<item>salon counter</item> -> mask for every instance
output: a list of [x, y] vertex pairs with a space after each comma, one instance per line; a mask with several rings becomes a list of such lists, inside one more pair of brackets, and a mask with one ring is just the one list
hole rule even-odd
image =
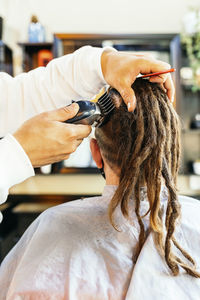
[[[34, 177], [30, 178], [22, 183], [11, 188], [9, 193], [12, 195], [82, 195], [86, 196], [99, 195], [102, 193], [105, 182], [100, 174], [57, 174], [53, 175], [37, 175]], [[179, 175], [178, 180], [178, 185], [179, 193], [181, 194], [195, 197], [196, 196], [200, 196], [200, 176], [196, 176], [192, 175], [191, 176], [183, 175]]]
[[22, 183], [15, 186], [10, 189], [10, 194], [33, 195], [82, 195], [86, 196], [99, 195], [102, 193], [105, 181], [101, 175], [97, 174], [55, 174], [53, 175], [37, 175], [28, 179]]

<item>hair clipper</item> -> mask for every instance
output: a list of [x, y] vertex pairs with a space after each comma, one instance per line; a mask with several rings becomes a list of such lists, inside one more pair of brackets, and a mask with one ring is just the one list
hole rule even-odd
[[[106, 91], [98, 100], [97, 102], [93, 102], [85, 100], [81, 100], [76, 102], [79, 106], [79, 110], [75, 117], [72, 118], [66, 121], [66, 123], [81, 124], [87, 125], [91, 125], [94, 127], [99, 127], [105, 123], [108, 119], [110, 115], [110, 113], [114, 110], [115, 106], [110, 97]], [[74, 102], [76, 101], [71, 101]]]

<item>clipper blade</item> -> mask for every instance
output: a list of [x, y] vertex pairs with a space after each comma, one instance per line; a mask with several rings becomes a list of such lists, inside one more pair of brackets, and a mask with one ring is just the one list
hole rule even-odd
[[110, 113], [114, 110], [115, 106], [111, 98], [107, 92], [107, 90], [98, 100], [97, 102], [93, 102], [85, 100], [76, 101], [79, 106], [79, 110], [75, 117], [72, 118], [64, 122], [69, 123], [80, 124], [91, 125], [94, 127], [99, 127], [106, 123], [109, 119]]
[[107, 91], [98, 99], [97, 104], [98, 104], [101, 111], [102, 115], [106, 116], [108, 115], [114, 110], [115, 106], [111, 98], [107, 92]]

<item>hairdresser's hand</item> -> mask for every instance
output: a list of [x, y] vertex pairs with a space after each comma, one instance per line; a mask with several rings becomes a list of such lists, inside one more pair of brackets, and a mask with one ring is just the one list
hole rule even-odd
[[[111, 50], [107, 50], [103, 52], [101, 59], [101, 64], [103, 75], [107, 83], [113, 87], [118, 90], [127, 106], [129, 111], [133, 111], [136, 106], [136, 98], [133, 90], [131, 86], [139, 74], [147, 74], [149, 73], [167, 70], [171, 68], [169, 64], [152, 58], [147, 56], [139, 55], [135, 55], [128, 53], [119, 52]], [[170, 100], [173, 101], [175, 91], [173, 82], [170, 74], [162, 74], [162, 75], [151, 77], [149, 80], [152, 82], [157, 82], [162, 84]]]
[[68, 158], [70, 154], [75, 151], [85, 137], [89, 135], [91, 131], [91, 126], [85, 125], [78, 125], [63, 123], [64, 121], [69, 119], [75, 116], [79, 108], [78, 104], [75, 103], [69, 106], [52, 111], [43, 113], [25, 122], [22, 127], [17, 130], [14, 136], [18, 141], [21, 145], [27, 154], [33, 166], [36, 167], [60, 161]]

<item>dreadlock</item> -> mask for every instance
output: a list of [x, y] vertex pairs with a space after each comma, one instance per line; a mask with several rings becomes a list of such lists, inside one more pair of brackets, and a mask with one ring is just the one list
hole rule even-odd
[[[177, 222], [180, 217], [180, 205], [178, 200], [176, 184], [180, 161], [180, 126], [178, 117], [170, 102], [162, 88], [158, 84], [142, 79], [137, 79], [132, 86], [135, 92], [137, 100], [137, 107], [134, 112], [128, 112], [126, 107], [119, 93], [113, 88], [109, 88], [109, 94], [116, 107], [109, 121], [101, 127], [96, 129], [95, 133], [97, 141], [105, 159], [109, 165], [119, 173], [119, 184], [115, 193], [109, 204], [109, 215], [110, 221], [114, 228], [117, 229], [114, 222], [114, 211], [119, 205], [123, 215], [129, 219], [129, 204], [132, 193], [134, 195], [135, 203], [135, 211], [140, 228], [138, 255], [145, 241], [145, 232], [143, 218], [140, 214], [140, 203], [141, 199], [140, 190], [145, 185], [147, 189], [147, 196], [149, 203], [149, 210], [145, 215], [150, 214], [150, 227], [154, 234], [154, 242], [159, 252], [164, 256], [165, 260], [173, 275], [179, 275], [179, 267], [182, 267], [189, 275], [200, 278], [200, 274], [195, 269], [195, 263], [191, 256], [179, 245], [174, 236], [175, 229]], [[165, 185], [168, 191], [168, 199], [166, 211], [165, 222], [163, 222], [163, 213], [160, 202], [161, 184]], [[177, 257], [171, 249], [173, 244], [182, 254], [187, 259], [188, 263], [183, 262], [181, 258]]]

